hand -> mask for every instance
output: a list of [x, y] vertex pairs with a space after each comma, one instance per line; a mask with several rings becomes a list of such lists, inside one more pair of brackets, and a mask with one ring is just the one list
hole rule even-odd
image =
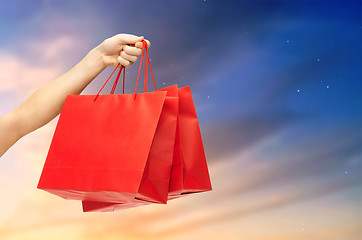
[[[134, 35], [128, 34], [118, 34], [114, 36], [103, 41], [98, 47], [101, 51], [104, 67], [111, 66], [115, 66], [119, 63], [125, 67], [130, 67], [133, 63], [137, 61], [138, 57], [142, 52], [142, 40], [144, 40], [143, 36], [139, 37]], [[146, 41], [149, 48], [151, 45], [147, 39]]]

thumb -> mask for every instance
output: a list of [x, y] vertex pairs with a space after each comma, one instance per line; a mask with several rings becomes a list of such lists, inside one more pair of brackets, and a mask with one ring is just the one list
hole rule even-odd
[[140, 41], [144, 40], [144, 36], [137, 36], [129, 34], [122, 34], [122, 36], [120, 36], [120, 38], [122, 42], [122, 43], [127, 44], [134, 44], [138, 42], [142, 42]]

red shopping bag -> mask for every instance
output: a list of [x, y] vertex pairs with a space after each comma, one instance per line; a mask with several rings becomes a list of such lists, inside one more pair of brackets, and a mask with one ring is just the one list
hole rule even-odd
[[[208, 191], [212, 190], [209, 173], [203, 146], [201, 134], [194, 105], [190, 88], [188, 87], [178, 88], [179, 105], [178, 124], [177, 128], [170, 182], [169, 189], [168, 200], [176, 199], [187, 194]], [[82, 202], [84, 212], [91, 211], [113, 211], [151, 204], [136, 199], [130, 203], [89, 202], [85, 201]], [[160, 89], [161, 91], [169, 89], [170, 87], [164, 89]]]
[[[176, 130], [176, 134], [173, 159], [169, 189], [168, 200], [174, 199], [189, 193], [202, 192], [212, 190], [209, 173], [203, 146], [201, 134], [195, 108], [192, 97], [190, 86], [178, 89], [175, 93], [174, 86], [161, 89], [159, 91], [168, 91], [168, 94], [173, 96], [178, 95], [180, 103], [179, 112]], [[90, 202], [82, 201], [83, 211], [112, 211], [150, 204], [136, 199], [131, 203]]]
[[[86, 96], [68, 96], [63, 107], [53, 138], [38, 186], [39, 188], [64, 198], [91, 201], [114, 202], [132, 202], [135, 198], [162, 203], [166, 203], [172, 161], [172, 157], [165, 156], [173, 153], [177, 117], [178, 99], [166, 97], [166, 91], [140, 93], [136, 94], [136, 89], [134, 94]], [[160, 137], [166, 141], [158, 142], [157, 148], [153, 146], [153, 140]], [[150, 152], [154, 147], [157, 151]], [[120, 74], [119, 72], [116, 83]]]

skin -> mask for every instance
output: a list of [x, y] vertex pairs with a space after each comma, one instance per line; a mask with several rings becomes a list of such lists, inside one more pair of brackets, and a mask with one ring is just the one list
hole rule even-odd
[[[14, 110], [0, 117], [0, 157], [14, 144], [22, 137], [31, 132], [43, 126], [49, 122], [59, 114], [66, 99], [67, 95], [71, 95], [80, 94], [92, 80], [102, 72], [106, 67], [111, 66], [115, 67], [119, 63], [126, 67], [130, 67], [137, 59], [142, 52], [142, 44], [143, 36], [139, 37], [131, 34], [119, 34], [105, 40], [99, 45], [93, 49], [76, 65], [72, 69], [55, 79], [42, 86]], [[150, 42], [146, 40], [149, 48]]]

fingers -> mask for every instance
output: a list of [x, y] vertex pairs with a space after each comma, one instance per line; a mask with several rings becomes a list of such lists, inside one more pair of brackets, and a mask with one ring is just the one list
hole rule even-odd
[[137, 61], [137, 56], [133, 56], [126, 53], [124, 52], [126, 51], [122, 51], [120, 55], [122, 58], [130, 62], [134, 62]]
[[[138, 57], [136, 56], [140, 56], [142, 53], [142, 42], [138, 42], [133, 45], [134, 46], [127, 45], [123, 46], [123, 48], [120, 54], [117, 59], [120, 64], [126, 67], [128, 67], [132, 66], [133, 63], [137, 61]], [[146, 40], [148, 47], [151, 45], [149, 41], [147, 40]]]
[[132, 65], [134, 62], [129, 61], [125, 59], [121, 56], [118, 56], [117, 59], [118, 63], [119, 63], [125, 67], [129, 67], [132, 66]]
[[142, 49], [142, 42], [137, 42], [135, 45], [136, 48]]
[[117, 61], [122, 65], [125, 67], [128, 67], [133, 66], [131, 65], [138, 60], [137, 56], [133, 56], [128, 54], [124, 51], [123, 50], [117, 58]]
[[121, 51], [120, 55], [117, 59], [120, 64], [126, 67], [130, 67], [133, 63], [137, 61], [138, 57], [137, 56], [141, 55], [142, 51], [141, 49], [135, 47], [127, 46], [127, 45], [123, 47], [123, 51]]
[[150, 48], [151, 44], [150, 42], [151, 41], [145, 40], [147, 43], [148, 48]]
[[[139, 37], [134, 35], [128, 34], [118, 34], [117, 36], [120, 41], [124, 44], [127, 44], [123, 46], [122, 50], [117, 58], [117, 62], [118, 62], [125, 67], [131, 67], [133, 63], [137, 61], [138, 57], [142, 54], [142, 45], [143, 47], [142, 41], [145, 40], [143, 36]], [[149, 48], [151, 45], [150, 41], [146, 40], [147, 45]]]
[[135, 35], [129, 34], [119, 34], [117, 35], [116, 35], [119, 40], [124, 44], [134, 44], [138, 42], [141, 42], [144, 38], [145, 37], [141, 36], [140, 37]]
[[[142, 49], [137, 47], [132, 47], [127, 45], [126, 44], [123, 48], [123, 51], [127, 54], [133, 56], [137, 56], [141, 55], [142, 51]], [[137, 46], [137, 44], [135, 45]], [[142, 48], [142, 45], [141, 46]]]
[[[137, 42], [135, 45], [135, 47], [142, 49], [142, 45], [143, 47], [142, 42]], [[148, 49], [151, 45], [151, 44], [148, 40], [145, 39], [146, 43], [147, 41]]]

